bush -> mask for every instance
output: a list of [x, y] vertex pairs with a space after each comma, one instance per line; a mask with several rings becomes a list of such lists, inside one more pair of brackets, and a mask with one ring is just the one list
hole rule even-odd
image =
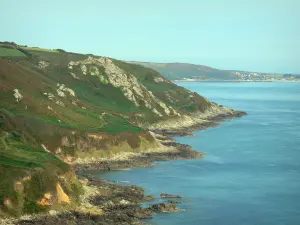
[[62, 53], [66, 53], [66, 51], [62, 49], [55, 49], [59, 52]]

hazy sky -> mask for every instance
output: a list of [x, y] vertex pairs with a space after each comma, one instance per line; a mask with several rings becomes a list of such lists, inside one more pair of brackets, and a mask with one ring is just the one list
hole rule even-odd
[[60, 48], [70, 51], [103, 55], [125, 60], [164, 62], [185, 62], [206, 65], [223, 69], [235, 69], [268, 72], [287, 72], [300, 73], [300, 0], [204, 0], [82, 0], [0, 0], [0, 40], [14, 41], [19, 44], [49, 48]]

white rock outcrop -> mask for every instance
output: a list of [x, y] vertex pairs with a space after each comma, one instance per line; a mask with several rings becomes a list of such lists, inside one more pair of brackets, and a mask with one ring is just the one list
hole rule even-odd
[[121, 206], [122, 205], [129, 205], [132, 203], [130, 201], [123, 199], [120, 201]]
[[59, 89], [57, 89], [57, 92], [58, 96], [63, 97], [65, 97], [65, 93]]
[[49, 100], [54, 100], [55, 96], [51, 93], [44, 92], [43, 95], [47, 97], [48, 97]]
[[57, 85], [58, 89], [57, 90], [57, 94], [61, 97], [65, 97], [65, 95], [66, 97], [65, 92], [68, 92], [70, 96], [76, 97], [75, 96], [75, 91], [71, 89], [66, 87], [64, 84], [59, 84], [59, 82]]
[[159, 112], [158, 112], [156, 108], [152, 109], [152, 111], [157, 115], [161, 117], [164, 116]]
[[41, 147], [47, 152], [51, 153], [44, 144], [41, 144]]
[[38, 66], [40, 67], [38, 68], [44, 69], [46, 68], [51, 64], [45, 61], [39, 61]]
[[14, 89], [14, 94], [13, 95], [18, 103], [23, 99], [23, 97], [19, 91], [18, 89]]
[[[125, 97], [134, 103], [138, 108], [141, 104], [141, 102], [154, 113], [159, 116], [163, 116], [164, 115], [158, 111], [163, 111], [165, 115], [178, 114], [175, 110], [167, 106], [164, 102], [159, 99], [150, 91], [143, 85], [139, 83], [137, 79], [134, 75], [127, 73], [115, 64], [114, 64], [112, 60], [106, 57], [99, 57], [97, 58], [89, 56], [87, 59], [80, 61], [70, 61], [68, 65], [70, 70], [76, 66], [80, 66], [81, 70], [84, 75], [98, 76], [101, 82], [104, 83], [105, 79], [100, 73], [97, 66], [103, 67], [109, 83], [115, 87], [120, 88], [123, 92]], [[156, 77], [156, 82], [166, 82], [166, 80], [161, 77]], [[163, 110], [158, 110], [157, 107], [161, 108]], [[104, 78], [101, 80], [101, 76]], [[89, 67], [89, 72], [87, 71]]]
[[61, 101], [59, 100], [58, 99], [55, 103], [60, 106], [65, 107], [65, 104]]
[[155, 77], [154, 80], [157, 84], [158, 83], [165, 82], [165, 81], [166, 80], [161, 77]]
[[99, 69], [95, 66], [92, 66], [89, 71], [89, 74], [92, 76], [96, 76], [100, 75]]
[[[77, 77], [75, 73], [71, 72], [70, 73], [74, 79], [78, 79], [79, 81], [79, 77]], [[73, 68], [73, 67], [72, 66], [72, 68]], [[70, 68], [69, 67], [69, 69], [70, 69]]]
[[87, 69], [86, 65], [82, 64], [80, 67], [83, 74], [83, 75], [87, 75]]

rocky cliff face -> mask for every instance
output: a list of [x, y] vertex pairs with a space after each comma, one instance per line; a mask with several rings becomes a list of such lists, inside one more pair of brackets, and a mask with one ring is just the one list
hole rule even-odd
[[[114, 88], [120, 88], [127, 99], [133, 102], [136, 107], [144, 106], [149, 109], [155, 114], [161, 117], [163, 116], [176, 115], [180, 116], [180, 114], [170, 106], [167, 106], [164, 102], [159, 99], [149, 90], [142, 84], [138, 82], [137, 78], [133, 74], [127, 73], [116, 65], [114, 63], [112, 60], [106, 57], [93, 57], [89, 56], [87, 59], [80, 61], [70, 61], [68, 65], [69, 71], [70, 69], [70, 74], [74, 74], [72, 71], [78, 67], [81, 69], [81, 75], [90, 76], [95, 76], [99, 78], [100, 82], [107, 84], [111, 84]], [[160, 77], [156, 77], [155, 80], [157, 82], [170, 82]], [[99, 71], [103, 71], [102, 73]]]

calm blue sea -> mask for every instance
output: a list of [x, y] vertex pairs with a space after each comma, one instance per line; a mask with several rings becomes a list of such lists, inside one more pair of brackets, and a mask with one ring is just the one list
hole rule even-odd
[[191, 145], [193, 148], [206, 153], [204, 159], [161, 162], [154, 168], [143, 168], [102, 174], [101, 177], [110, 180], [117, 180], [126, 184], [134, 184], [144, 187], [148, 193], [157, 197], [159, 201], [159, 193], [183, 194], [189, 202], [179, 205], [185, 211], [177, 213], [170, 213], [158, 214], [149, 223], [160, 225], [175, 225], [179, 224], [190, 225], [300, 225], [300, 83], [230, 83], [220, 82], [190, 83], [177, 83], [222, 105], [249, 112], [248, 116], [224, 122], [218, 127], [196, 132], [194, 137], [183, 137], [177, 138], [178, 142]]

